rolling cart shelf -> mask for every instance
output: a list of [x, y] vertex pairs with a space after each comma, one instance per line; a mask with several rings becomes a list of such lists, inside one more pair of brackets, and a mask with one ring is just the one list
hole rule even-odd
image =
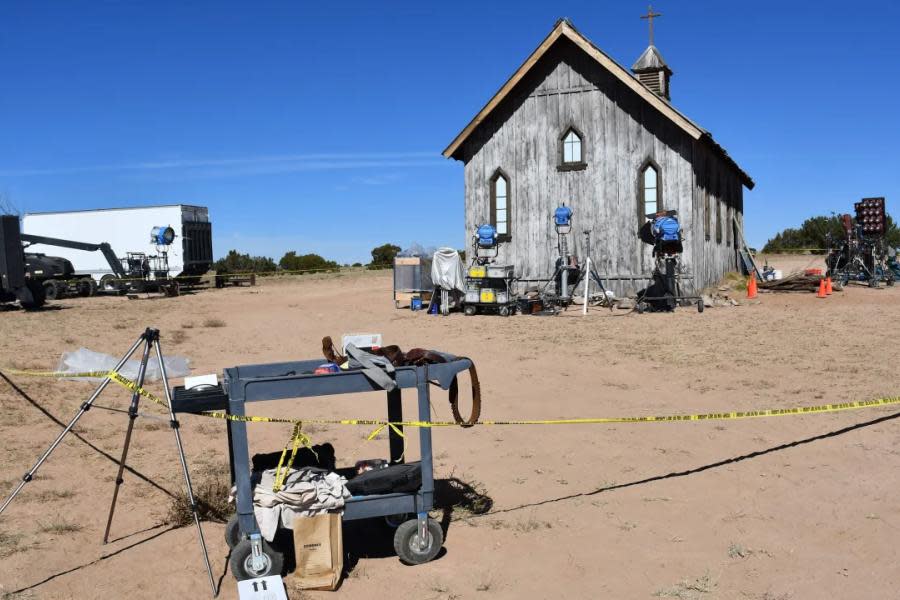
[[[491, 276], [477, 277], [470, 274], [466, 276], [466, 290], [465, 298], [462, 304], [465, 315], [470, 316], [484, 311], [497, 313], [503, 316], [508, 316], [514, 313], [517, 307], [518, 300], [513, 292], [515, 278], [511, 269], [504, 271], [504, 276]], [[484, 301], [484, 290], [489, 291], [491, 301]], [[486, 271], [495, 267], [486, 267]]]
[[[314, 376], [312, 371], [322, 363], [322, 359], [314, 360], [241, 366], [225, 369], [223, 383], [217, 387], [200, 391], [175, 387], [172, 404], [175, 413], [195, 413], [212, 410], [223, 410], [232, 415], [244, 416], [247, 402], [296, 399], [348, 393], [383, 392], [387, 397], [387, 421], [403, 421], [401, 389], [417, 388], [418, 420], [430, 421], [430, 381], [448, 391], [456, 375], [473, 365], [470, 360], [441, 353], [449, 362], [397, 368], [393, 376], [398, 388], [387, 392], [370, 380], [359, 370]], [[435, 556], [443, 543], [440, 527], [426, 515], [433, 507], [434, 485], [431, 428], [419, 428], [422, 485], [416, 492], [354, 496], [346, 501], [343, 519], [350, 520], [415, 514], [416, 518], [402, 524], [397, 530], [395, 545], [402, 560], [411, 563], [426, 562]], [[237, 524], [234, 541], [237, 545], [255, 543], [260, 544], [264, 553], [276, 552], [260, 541], [260, 531], [253, 512], [253, 494], [246, 422], [228, 420], [227, 428], [232, 480], [236, 484]], [[398, 464], [404, 461], [404, 438], [389, 427], [390, 464]], [[281, 564], [279, 556], [274, 560], [271, 564]], [[247, 576], [259, 576], [256, 572]]]

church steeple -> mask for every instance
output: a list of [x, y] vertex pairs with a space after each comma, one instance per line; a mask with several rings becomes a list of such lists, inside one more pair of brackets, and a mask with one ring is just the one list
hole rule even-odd
[[670, 100], [670, 78], [673, 73], [654, 44], [653, 35], [653, 19], [663, 15], [653, 12], [652, 6], [648, 6], [648, 14], [640, 16], [643, 19], [647, 19], [649, 24], [649, 45], [634, 64], [631, 69], [641, 83], [645, 85], [652, 91], [666, 100]]

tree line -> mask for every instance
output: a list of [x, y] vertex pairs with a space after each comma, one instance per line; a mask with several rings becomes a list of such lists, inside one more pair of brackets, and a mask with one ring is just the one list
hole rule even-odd
[[[845, 232], [838, 215], [830, 216], [816, 216], [805, 220], [799, 228], [787, 228], [768, 240], [762, 251], [766, 253], [780, 253], [805, 250], [823, 250], [827, 247], [826, 238], [830, 233], [831, 239], [843, 239]], [[889, 247], [900, 247], [900, 229], [890, 215], [886, 215], [885, 240]]]
[[[277, 263], [272, 257], [260, 256], [254, 256], [232, 249], [222, 258], [213, 263], [213, 269], [220, 273], [247, 273], [306, 272], [336, 272], [343, 266], [335, 261], [327, 259], [315, 253], [305, 254], [299, 254], [295, 251], [286, 252]], [[371, 250], [372, 260], [365, 265], [359, 262], [342, 265], [346, 267], [366, 267], [370, 269], [379, 269], [391, 267], [395, 257], [402, 250], [399, 246], [392, 244], [384, 244]]]

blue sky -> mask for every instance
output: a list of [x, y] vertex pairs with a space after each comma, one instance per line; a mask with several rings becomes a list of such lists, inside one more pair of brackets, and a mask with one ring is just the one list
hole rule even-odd
[[[5, 2], [0, 5], [0, 192], [23, 212], [164, 203], [206, 204], [211, 210], [217, 256], [231, 248], [278, 258], [287, 250], [318, 253], [346, 262], [368, 259], [371, 247], [385, 243], [464, 246], [462, 165], [442, 158], [440, 152], [547, 34], [562, 15], [620, 63], [629, 66], [647, 45], [644, 1], [471, 2], [343, 2], [338, 4], [302, 2], [158, 2], [75, 0], [66, 2]], [[900, 3], [887, 1], [745, 2], [657, 0], [656, 43], [675, 72], [672, 83], [673, 104], [710, 131], [758, 184], [745, 198], [747, 237], [752, 246], [810, 215], [849, 210], [863, 196], [884, 195], [895, 216], [900, 189], [899, 41]]]

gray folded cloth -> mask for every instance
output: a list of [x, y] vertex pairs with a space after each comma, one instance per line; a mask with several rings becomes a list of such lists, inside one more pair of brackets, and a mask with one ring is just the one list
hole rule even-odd
[[279, 527], [292, 528], [294, 518], [312, 516], [329, 512], [342, 511], [346, 499], [352, 496], [346, 487], [346, 479], [338, 474], [314, 467], [308, 467], [297, 470], [290, 470], [285, 478], [282, 489], [277, 492], [273, 491], [276, 469], [270, 469], [262, 472], [260, 480], [254, 489], [253, 499], [255, 516], [262, 535], [267, 541], [272, 541]]
[[348, 362], [351, 369], [361, 369], [362, 373], [371, 381], [387, 391], [392, 391], [398, 386], [393, 377], [395, 370], [394, 366], [387, 358], [363, 351], [352, 344], [348, 344], [345, 350], [349, 358]]

